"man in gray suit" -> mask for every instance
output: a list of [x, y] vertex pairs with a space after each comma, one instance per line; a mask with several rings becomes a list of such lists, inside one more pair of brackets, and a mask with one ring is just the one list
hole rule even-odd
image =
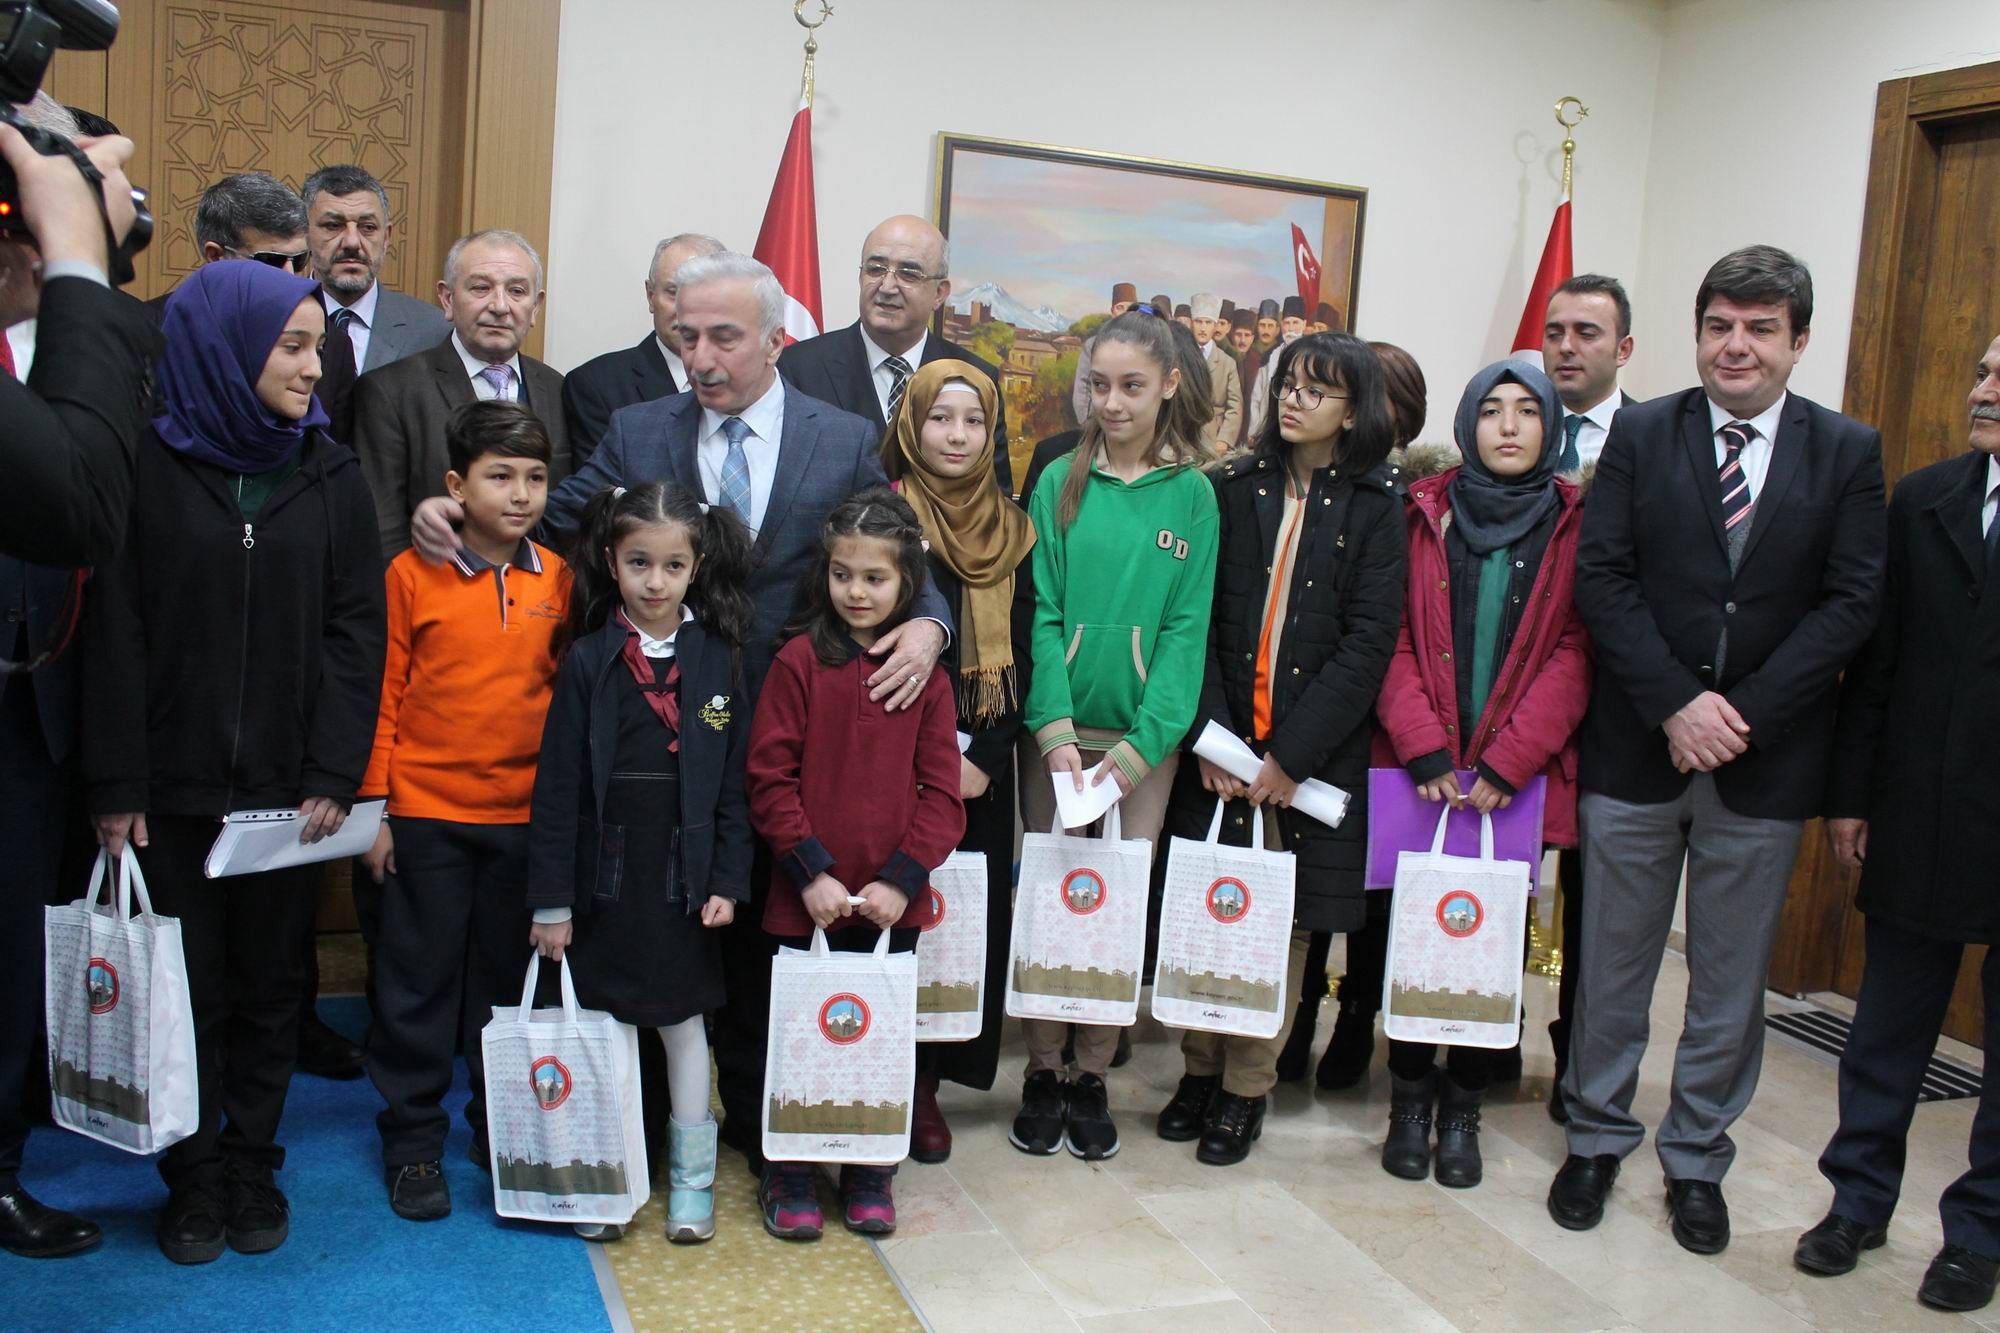
[[355, 373], [364, 373], [439, 344], [451, 333], [450, 325], [438, 305], [383, 288], [378, 279], [395, 231], [387, 192], [376, 178], [359, 166], [338, 165], [321, 168], [306, 179], [302, 192], [308, 216], [308, 240], [313, 276], [321, 283], [328, 317], [329, 345], [341, 329], [352, 347]]

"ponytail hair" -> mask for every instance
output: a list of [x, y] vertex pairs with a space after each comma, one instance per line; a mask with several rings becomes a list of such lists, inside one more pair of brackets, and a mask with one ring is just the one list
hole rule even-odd
[[[1203, 453], [1202, 435], [1213, 413], [1212, 389], [1205, 363], [1198, 374], [1189, 374], [1175, 330], [1186, 333], [1174, 320], [1137, 306], [1101, 325], [1094, 337], [1094, 349], [1116, 342], [1137, 347], [1154, 365], [1163, 379], [1176, 368], [1183, 372], [1174, 395], [1161, 403], [1148, 460], [1153, 467], [1198, 463]], [[1059, 526], [1066, 531], [1078, 514], [1097, 450], [1103, 442], [1102, 428], [1094, 408], [1082, 428], [1080, 440], [1059, 493], [1057, 512]]]
[[843, 537], [872, 537], [887, 541], [894, 547], [901, 584], [897, 603], [881, 627], [883, 633], [906, 622], [928, 579], [927, 552], [920, 520], [908, 501], [886, 485], [875, 485], [858, 492], [831, 511], [820, 532], [819, 549], [805, 583], [800, 611], [786, 630], [786, 636], [809, 635], [817, 660], [830, 667], [844, 666], [851, 658], [849, 629], [834, 606], [830, 589], [831, 549]]
[[609, 554], [635, 529], [662, 524], [676, 524], [687, 530], [698, 562], [683, 603], [706, 630], [734, 648], [740, 648], [749, 634], [753, 606], [747, 592], [752, 546], [743, 522], [726, 506], [705, 504], [678, 484], [659, 482], [629, 488], [615, 487], [601, 490], [587, 503], [568, 560], [572, 581], [566, 619], [555, 635], [552, 650], [559, 661], [574, 644], [606, 623], [621, 601]]

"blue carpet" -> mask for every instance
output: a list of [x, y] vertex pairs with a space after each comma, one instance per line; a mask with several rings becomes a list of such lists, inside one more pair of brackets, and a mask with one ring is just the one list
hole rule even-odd
[[[469, 1087], [462, 1061], [449, 1102], [455, 1123], [443, 1162], [455, 1209], [447, 1220], [418, 1224], [396, 1217], [388, 1208], [374, 1118], [381, 1100], [367, 1078], [341, 1083], [300, 1075], [293, 1082], [280, 1135], [288, 1161], [277, 1181], [293, 1205], [289, 1241], [272, 1253], [248, 1257], [229, 1251], [209, 1266], [181, 1267], [163, 1258], [153, 1230], [166, 1196], [153, 1162], [65, 1131], [37, 1128], [28, 1142], [26, 1180], [39, 1198], [98, 1220], [106, 1235], [101, 1249], [77, 1259], [29, 1261], [0, 1251], [0, 1291], [7, 1293], [0, 1325], [10, 1329], [134, 1328], [195, 1330], [360, 1328], [485, 1329], [533, 1326], [566, 1330], [609, 1329], [585, 1244], [561, 1227], [496, 1218], [488, 1177], [466, 1159], [471, 1137], [461, 1115]], [[354, 1036], [366, 1021], [360, 999], [329, 999], [319, 1007], [330, 1023]]]

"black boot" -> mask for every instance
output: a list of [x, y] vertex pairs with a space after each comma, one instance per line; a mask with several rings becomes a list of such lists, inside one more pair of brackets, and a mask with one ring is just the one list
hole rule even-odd
[[1385, 1171], [1404, 1179], [1423, 1180], [1430, 1172], [1433, 1103], [1437, 1086], [1437, 1071], [1433, 1068], [1415, 1081], [1392, 1076], [1392, 1103], [1389, 1114], [1389, 1131], [1381, 1152], [1381, 1163]]
[[1324, 995], [1323, 991], [1302, 996], [1286, 1042], [1279, 1053], [1276, 1063], [1277, 1079], [1286, 1082], [1297, 1080], [1305, 1075], [1310, 1061], [1311, 1047], [1315, 1035], [1317, 1014]]
[[1158, 1117], [1157, 1132], [1160, 1138], [1174, 1143], [1198, 1140], [1208, 1128], [1213, 1108], [1220, 1089], [1221, 1075], [1187, 1075], [1183, 1076], [1174, 1095]]
[[1374, 1057], [1376, 1011], [1342, 1004], [1339, 1008], [1334, 1029], [1327, 1048], [1317, 1068], [1316, 1081], [1320, 1089], [1341, 1090], [1353, 1087], [1365, 1077]]
[[1468, 1188], [1478, 1185], [1482, 1178], [1482, 1162], [1478, 1139], [1481, 1114], [1481, 1093], [1462, 1088], [1447, 1071], [1439, 1080], [1439, 1101], [1436, 1122], [1437, 1143], [1434, 1175], [1438, 1184], [1451, 1188]]
[[1242, 1162], [1249, 1154], [1252, 1143], [1260, 1136], [1268, 1104], [1267, 1097], [1245, 1098], [1223, 1091], [1217, 1097], [1210, 1125], [1202, 1137], [1196, 1153], [1197, 1159], [1206, 1164], [1224, 1166]]

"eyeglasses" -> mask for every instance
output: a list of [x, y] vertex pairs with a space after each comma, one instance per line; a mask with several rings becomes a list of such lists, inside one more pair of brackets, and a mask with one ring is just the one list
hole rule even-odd
[[1346, 399], [1350, 396], [1343, 392], [1328, 391], [1311, 384], [1302, 384], [1287, 380], [1273, 388], [1273, 397], [1281, 401], [1288, 397], [1294, 397], [1300, 405], [1308, 410], [1316, 409], [1327, 399]]
[[294, 253], [267, 251], [250, 252], [225, 246], [224, 253], [239, 258], [249, 259], [276, 268], [288, 269], [295, 274], [303, 274], [306, 270], [310, 256], [310, 250], [304, 250]]
[[870, 260], [861, 265], [860, 272], [867, 280], [878, 283], [893, 275], [901, 285], [914, 286], [943, 279], [943, 274], [931, 275], [914, 263], [905, 263], [894, 265], [878, 260]]

